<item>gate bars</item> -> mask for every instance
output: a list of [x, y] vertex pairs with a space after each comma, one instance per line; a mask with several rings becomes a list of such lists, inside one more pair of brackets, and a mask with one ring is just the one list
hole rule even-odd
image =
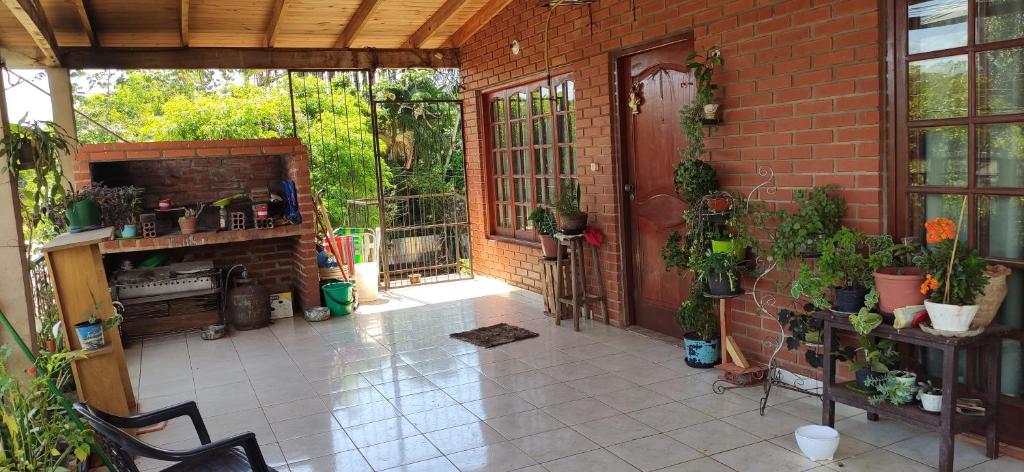
[[384, 289], [416, 283], [444, 282], [472, 277], [466, 196], [462, 107], [457, 95], [457, 70], [314, 70], [288, 71], [295, 134], [309, 147], [312, 191], [325, 189], [332, 224], [350, 233], [373, 232], [377, 240]]

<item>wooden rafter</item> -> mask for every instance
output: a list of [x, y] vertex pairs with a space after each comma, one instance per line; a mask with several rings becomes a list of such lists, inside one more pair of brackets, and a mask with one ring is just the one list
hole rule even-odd
[[418, 28], [406, 41], [402, 47], [419, 48], [436, 33], [439, 28], [446, 22], [465, 4], [467, 0], [446, 0], [438, 10], [427, 19], [425, 23]]
[[65, 67], [75, 69], [271, 69], [367, 69], [375, 67], [394, 68], [418, 67], [427, 68], [452, 68], [459, 67], [458, 51], [454, 49], [328, 49], [274, 48], [103, 48], [74, 47], [61, 49], [61, 58]]
[[286, 0], [275, 0], [268, 25], [266, 36], [266, 47], [275, 47], [280, 28], [280, 21], [287, 7], [287, 4]]
[[442, 47], [457, 47], [462, 45], [501, 11], [510, 4], [512, 0], [489, 0], [486, 4], [479, 9], [474, 15], [446, 40]]
[[2, 1], [32, 38], [42, 53], [48, 65], [59, 65], [58, 45], [55, 36], [42, 7], [38, 0], [2, 0]]
[[72, 3], [79, 17], [82, 27], [88, 38], [91, 46], [99, 46], [98, 40], [93, 27], [93, 23], [88, 9], [86, 5], [86, 0], [72, 0]]
[[347, 23], [341, 34], [335, 44], [335, 48], [349, 48], [365, 25], [367, 20], [382, 1], [383, 0], [362, 0], [354, 13]]
[[183, 47], [189, 47], [189, 20], [190, 0], [181, 0], [179, 9], [180, 23], [180, 39]]

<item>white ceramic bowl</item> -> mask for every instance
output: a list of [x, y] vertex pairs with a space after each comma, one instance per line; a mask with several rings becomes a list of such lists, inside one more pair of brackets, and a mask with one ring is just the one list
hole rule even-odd
[[802, 452], [812, 461], [831, 460], [839, 444], [839, 433], [834, 429], [826, 426], [816, 425], [806, 425], [796, 429], [795, 434], [796, 441]]

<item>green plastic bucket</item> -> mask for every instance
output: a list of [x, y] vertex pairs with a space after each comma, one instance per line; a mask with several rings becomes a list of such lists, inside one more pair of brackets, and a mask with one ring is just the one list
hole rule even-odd
[[325, 302], [332, 316], [343, 316], [351, 314], [353, 310], [354, 302], [353, 293], [355, 284], [352, 282], [337, 282], [324, 285], [322, 289]]

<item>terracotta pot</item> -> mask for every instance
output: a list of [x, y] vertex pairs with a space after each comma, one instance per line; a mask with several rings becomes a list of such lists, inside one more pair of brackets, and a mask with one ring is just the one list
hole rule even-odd
[[968, 330], [972, 322], [980, 307], [979, 305], [968, 305], [964, 306], [936, 303], [926, 299], [924, 303], [930, 319], [932, 327], [937, 330], [953, 332], [964, 332]]
[[556, 259], [558, 254], [559, 246], [553, 235], [547, 234], [540, 234], [540, 239], [543, 257], [546, 259]]
[[179, 218], [178, 222], [181, 234], [186, 235], [190, 235], [196, 233], [197, 223], [197, 218]]
[[920, 287], [923, 280], [919, 269], [911, 267], [903, 269], [904, 275], [898, 274], [899, 269], [895, 267], [887, 267], [874, 273], [874, 277], [879, 296], [879, 307], [882, 312], [893, 313], [898, 308], [923, 304], [925, 296], [920, 293]]
[[562, 233], [569, 235], [575, 235], [582, 234], [583, 230], [586, 228], [588, 219], [588, 213], [582, 212], [577, 215], [572, 217], [562, 216]]
[[707, 200], [708, 209], [713, 212], [719, 213], [727, 211], [731, 208], [731, 201], [729, 198], [721, 197], [714, 197]]

